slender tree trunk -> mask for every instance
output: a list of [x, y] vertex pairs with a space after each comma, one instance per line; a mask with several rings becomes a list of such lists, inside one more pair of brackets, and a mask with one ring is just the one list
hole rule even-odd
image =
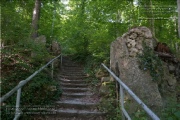
[[177, 0], [178, 13], [178, 38], [180, 38], [180, 0]]
[[40, 13], [41, 1], [39, 0], [35, 0], [35, 5], [33, 11], [32, 25], [32, 27], [31, 38], [34, 39], [37, 37], [38, 37], [38, 22], [40, 17]]
[[[85, 24], [84, 19], [86, 19], [85, 16], [85, 10], [86, 4], [86, 0], [81, 0], [81, 12], [79, 17], [81, 18], [79, 24], [80, 22], [80, 26], [83, 26], [82, 29], [86, 29], [84, 28]], [[87, 56], [88, 53], [88, 50], [89, 42], [88, 38], [86, 34], [82, 33], [83, 37], [83, 42], [84, 52]]]
[[[154, 22], [154, 18], [153, 20], [154, 16], [153, 9], [151, 12], [151, 15], [152, 19], [150, 19], [151, 27], [151, 29], [153, 37], [155, 37], [155, 33]], [[152, 1], [150, 0], [150, 8], [152, 9]]]
[[118, 8], [116, 19], [116, 37], [115, 35], [116, 39], [118, 36], [119, 38], [120, 32], [118, 28], [118, 24], [122, 23], [121, 22], [121, 14], [119, 9]]

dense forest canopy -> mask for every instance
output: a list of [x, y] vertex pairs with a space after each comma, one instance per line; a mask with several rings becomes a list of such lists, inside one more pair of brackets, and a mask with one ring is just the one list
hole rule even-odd
[[[154, 0], [117, 0], [113, 1], [109, 0], [47, 0], [41, 0], [40, 17], [38, 23], [38, 35], [45, 35], [47, 38], [47, 43], [50, 44], [52, 40], [57, 40], [61, 45], [65, 54], [77, 54], [80, 58], [92, 57], [100, 61], [108, 58], [109, 54], [109, 49], [110, 43], [127, 31], [129, 29], [133, 27], [140, 26], [146, 26], [150, 28], [153, 33], [155, 38], [159, 41], [167, 43], [175, 52], [180, 43], [180, 41], [178, 38], [178, 21], [177, 0], [162, 0], [158, 1]], [[20, 42], [25, 41], [30, 38], [30, 35], [32, 31], [32, 19], [35, 0], [3, 0], [1, 2], [2, 14], [1, 12], [2, 31], [1, 42], [4, 46], [15, 45]]]

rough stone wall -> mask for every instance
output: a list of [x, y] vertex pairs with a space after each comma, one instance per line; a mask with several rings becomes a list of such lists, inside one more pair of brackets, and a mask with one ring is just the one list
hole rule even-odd
[[[117, 38], [118, 39], [111, 43], [110, 60], [110, 65], [112, 70], [116, 75], [120, 77], [120, 78], [137, 96], [154, 111], [160, 110], [158, 109], [162, 107], [162, 98], [158, 89], [158, 85], [156, 82], [152, 81], [152, 78], [148, 72], [145, 72], [140, 69], [139, 68], [139, 64], [137, 56], [137, 54], [142, 54], [142, 50], [143, 50], [142, 44], [143, 42], [147, 45], [152, 48], [155, 42], [149, 29], [145, 27], [138, 27], [132, 29], [121, 37]], [[130, 97], [129, 100], [131, 100]]]

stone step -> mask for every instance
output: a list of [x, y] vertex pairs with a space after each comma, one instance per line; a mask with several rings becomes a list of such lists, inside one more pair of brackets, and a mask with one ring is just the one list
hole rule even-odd
[[86, 74], [81, 74], [83, 73], [79, 74], [69, 73], [60, 73], [60, 75], [65, 76], [72, 76], [70, 77], [75, 76], [79, 76], [86, 77], [88, 75]]
[[82, 72], [83, 74], [84, 70], [82, 69], [74, 69], [66, 68], [62, 68], [63, 71], [70, 72]]
[[55, 102], [57, 103], [56, 107], [57, 105], [57, 108], [69, 109], [67, 108], [82, 110], [92, 110], [97, 109], [98, 104], [96, 103], [90, 103], [77, 101], [71, 100], [67, 100], [63, 101], [59, 101]]
[[71, 69], [67, 70], [68, 69], [62, 69], [62, 71], [61, 69], [62, 73], [66, 73], [67, 74], [71, 73], [76, 74], [80, 74], [84, 73], [84, 70], [75, 70]]
[[82, 118], [79, 114], [79, 116], [59, 116], [58, 114], [54, 115], [38, 115], [34, 116], [34, 119], [32, 120], [106, 120], [106, 116], [105, 118], [106, 115], [102, 113], [103, 115], [90, 116], [89, 118], [89, 116], [85, 117], [84, 115]]
[[74, 67], [82, 66], [82, 65], [76, 62], [68, 61], [65, 62], [61, 65], [66, 66], [76, 66]]
[[68, 75], [69, 74], [79, 75], [80, 73], [80, 75], [85, 74], [83, 71], [65, 71], [63, 70], [59, 73], [62, 74], [60, 73]]
[[52, 115], [44, 115], [36, 117], [37, 119], [44, 120], [106, 120], [105, 117], [105, 113], [96, 111], [81, 110], [65, 109], [58, 109], [57, 111], [56, 109], [56, 114]]
[[63, 96], [67, 98], [83, 98], [88, 96], [92, 96], [94, 94], [85, 92], [79, 93], [69, 93], [63, 92], [62, 95]]
[[74, 70], [75, 71], [84, 71], [84, 68], [79, 69], [78, 67], [78, 69], [74, 68], [67, 68], [61, 67], [61, 70], [68, 71]]
[[70, 74], [74, 74], [87, 75], [84, 71], [76, 71], [78, 70], [70, 71], [66, 71], [62, 69], [60, 73], [64, 74], [68, 74], [66, 75]]
[[62, 64], [63, 65], [65, 65], [70, 66], [68, 65], [72, 66], [71, 65], [75, 66], [80, 65], [78, 66], [82, 66], [80, 63], [72, 61], [73, 60], [65, 60], [67, 61], [63, 61]]
[[65, 117], [75, 117], [88, 118], [92, 118], [96, 116], [96, 117], [98, 116], [102, 116], [105, 114], [101, 112], [99, 112], [96, 110], [92, 111], [88, 110], [83, 110], [69, 109], [58, 109], [57, 111], [56, 109], [56, 113], [58, 116]]
[[71, 83], [72, 85], [72, 83], [76, 84], [87, 83], [87, 81], [85, 80], [74, 80], [64, 79], [60, 79], [60, 82], [63, 83]]
[[63, 63], [62, 66], [65, 67], [72, 67], [83, 68], [83, 66], [78, 64], [73, 64], [67, 63]]
[[84, 73], [84, 70], [71, 69], [63, 69], [62, 67], [61, 72], [64, 73], [76, 73], [74, 74], [78, 73], [76, 74], [80, 73], [82, 73], [80, 74]]
[[67, 92], [86, 92], [91, 90], [88, 88], [62, 88], [61, 87], [62, 91]]
[[61, 78], [72, 79], [84, 79], [88, 77], [86, 76], [69, 76], [59, 75], [57, 76]]
[[84, 71], [72, 70], [68, 70], [70, 71], [62, 69], [60, 73], [61, 74], [67, 74], [67, 75], [71, 74], [75, 74], [80, 75], [78, 74], [83, 75], [87, 75]]
[[75, 66], [77, 67], [73, 66], [62, 66], [63, 69], [75, 69], [80, 70], [84, 70], [84, 68], [80, 66]]
[[84, 88], [85, 86], [85, 88], [89, 85], [85, 84], [81, 84], [67, 83], [60, 83], [61, 86], [65, 88]]
[[57, 117], [53, 116], [55, 117], [47, 116], [43, 116], [41, 117], [37, 117], [37, 119], [35, 117], [35, 120], [102, 120], [106, 120], [105, 116], [96, 116], [89, 118], [88, 118], [82, 117], [84, 118], [78, 117], [67, 117], [69, 118], [65, 117]]
[[61, 66], [65, 67], [69, 67], [74, 68], [72, 67], [77, 68], [83, 68], [83, 66], [78, 64], [66, 64], [66, 63]]

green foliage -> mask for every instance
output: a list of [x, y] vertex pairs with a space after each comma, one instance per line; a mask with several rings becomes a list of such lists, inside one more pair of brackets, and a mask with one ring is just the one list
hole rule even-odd
[[[11, 47], [6, 50], [6, 49], [1, 50], [2, 56], [2, 68], [1, 91], [1, 95], [4, 95], [17, 85], [20, 81], [25, 79], [35, 72], [37, 70], [48, 61], [45, 60], [50, 56], [46, 49], [46, 47], [36, 43], [29, 41], [26, 38], [27, 42], [23, 40], [16, 45]], [[51, 78], [49, 73], [50, 69], [46, 68], [46, 69], [33, 78], [32, 79], [31, 81], [22, 88], [21, 99], [21, 107], [28, 105], [34, 106], [35, 105], [45, 105], [52, 104], [50, 103], [60, 97], [61, 91], [57, 82]], [[5, 102], [5, 106], [2, 106], [1, 111], [2, 109], [2, 117], [5, 119], [12, 119], [14, 116], [14, 114], [7, 114], [6, 107], [9, 106], [15, 107], [16, 97], [16, 92], [14, 95], [8, 98]], [[36, 53], [36, 56], [32, 59], [31, 54], [32, 51]], [[55, 88], [57, 89], [51, 89], [53, 88], [51, 87]], [[25, 118], [28, 116], [24, 116]]]
[[140, 120], [138, 119], [143, 120], [147, 120], [148, 119], [147, 116], [146, 112], [143, 110], [137, 110], [134, 114], [132, 118], [132, 120]]
[[180, 104], [172, 104], [174, 105], [170, 105], [163, 109], [162, 114], [162, 119], [165, 120], [180, 120]]
[[115, 82], [108, 82], [105, 84], [104, 85], [109, 88], [109, 91], [106, 96], [102, 97], [100, 102], [99, 109], [100, 110], [104, 112], [106, 112], [106, 116], [108, 120], [117, 120], [121, 119], [121, 109], [119, 105], [119, 101], [117, 101], [116, 94], [115, 89], [116, 91], [116, 87]]
[[138, 56], [140, 64], [140, 66], [139, 66], [141, 70], [147, 71], [149, 72], [151, 76], [153, 81], [160, 82], [161, 82], [162, 76], [163, 78], [162, 62], [160, 58], [156, 55], [154, 54], [154, 50], [146, 45], [144, 43], [143, 49], [144, 47], [143, 52], [143, 54]]
[[[28, 105], [34, 106], [37, 105], [46, 105], [51, 104], [52, 100], [53, 101], [58, 99], [61, 93], [61, 91], [56, 81], [52, 80], [50, 76], [47, 73], [43, 72], [41, 73], [40, 73], [35, 77], [33, 78], [31, 82], [30, 82], [22, 88], [21, 99], [21, 107]], [[16, 86], [19, 81], [24, 79], [28, 77], [28, 76], [32, 74], [32, 72], [26, 72], [20, 71], [16, 71], [15, 73], [10, 76], [3, 79], [1, 84], [3, 85], [1, 89], [1, 94], [3, 95], [10, 91], [12, 88]], [[13, 113], [12, 115], [6, 114], [6, 107], [9, 106], [14, 107], [15, 105], [16, 98], [15, 94], [6, 100], [5, 103], [6, 105], [1, 107], [2, 113], [2, 118], [7, 119], [11, 119], [15, 116], [14, 115]], [[56, 89], [55, 90], [51, 89], [51, 86], [55, 86]], [[21, 74], [22, 75], [17, 74], [20, 72]], [[32, 69], [31, 71], [33, 71]]]
[[105, 98], [104, 97], [101, 101], [99, 108], [100, 110], [107, 113], [106, 116], [108, 120], [120, 120], [121, 118], [121, 108], [118, 106], [116, 104], [117, 101], [113, 98], [108, 98], [110, 99]]
[[29, 22], [30, 23], [31, 23], [32, 9], [31, 7], [34, 5], [32, 1], [33, 0], [27, 1], [11, 1], [3, 0], [3, 2], [1, 2], [1, 10], [3, 11], [1, 17], [1, 32], [2, 36], [1, 38], [5, 45], [11, 45], [16, 43], [22, 39], [23, 39], [28, 36], [29, 36], [30, 28]]

